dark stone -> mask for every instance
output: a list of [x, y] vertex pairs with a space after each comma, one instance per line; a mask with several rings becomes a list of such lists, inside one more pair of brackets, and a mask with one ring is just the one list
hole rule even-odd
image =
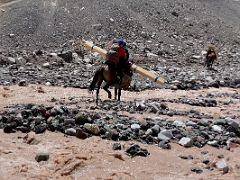
[[209, 124], [208, 120], [202, 119], [196, 123], [200, 126], [205, 126], [203, 127], [209, 126]]
[[199, 168], [192, 168], [191, 171], [196, 173], [199, 174], [203, 172], [203, 170]]
[[73, 119], [64, 119], [64, 125], [67, 125], [65, 126], [70, 125], [74, 126], [75, 124], [75, 120]]
[[119, 135], [119, 140], [121, 140], [125, 141], [129, 140], [129, 133], [126, 131], [122, 131]]
[[240, 129], [239, 128], [239, 123], [237, 121], [233, 120], [228, 120], [228, 122], [227, 122], [229, 126], [235, 129], [236, 130]]
[[35, 53], [38, 57], [39, 56], [43, 54], [43, 51], [39, 49], [40, 50], [35, 51]]
[[65, 62], [70, 63], [71, 63], [73, 59], [72, 52], [71, 51], [65, 52], [64, 52], [60, 54], [57, 55], [62, 58]]
[[122, 147], [120, 143], [114, 143], [112, 147], [113, 150], [121, 150]]
[[111, 132], [111, 139], [115, 141], [118, 140], [119, 136], [119, 134], [117, 130], [113, 129], [114, 130], [111, 130], [110, 134]]
[[195, 141], [193, 142], [194, 146], [195, 146], [199, 148], [201, 148], [207, 143], [205, 142], [201, 142]]
[[13, 127], [10, 125], [8, 125], [4, 127], [3, 130], [4, 133], [13, 133], [14, 131], [13, 132]]
[[27, 86], [27, 84], [26, 80], [22, 80], [17, 84], [20, 86]]
[[126, 150], [127, 155], [132, 156], [130, 157], [141, 156], [145, 157], [151, 154], [145, 149], [142, 149], [139, 145], [135, 144], [131, 146]]
[[154, 143], [154, 139], [153, 136], [149, 135], [147, 136], [146, 136], [145, 140], [147, 144], [153, 144]]
[[35, 158], [36, 161], [39, 162], [44, 161], [48, 161], [49, 157], [49, 154], [47, 153], [38, 153]]
[[179, 155], [180, 158], [186, 160], [192, 160], [193, 158], [193, 156], [191, 155], [186, 156], [184, 155]]
[[88, 135], [87, 133], [82, 131], [82, 129], [76, 129], [76, 137], [77, 137], [81, 139], [85, 139], [89, 136]]
[[157, 125], [155, 125], [151, 128], [153, 133], [156, 135], [158, 135], [158, 134], [160, 131], [160, 126], [156, 124]]
[[79, 125], [84, 125], [84, 124], [89, 122], [89, 120], [87, 114], [83, 112], [78, 113], [75, 117], [75, 123]]
[[45, 132], [47, 128], [47, 125], [45, 123], [35, 126], [34, 130], [36, 134], [39, 134]]
[[5, 123], [7, 123], [8, 119], [6, 116], [1, 116], [0, 114], [0, 122]]
[[205, 155], [209, 153], [208, 151], [202, 151], [201, 154]]
[[24, 110], [20, 112], [22, 113], [21, 114], [24, 119], [27, 119], [30, 115], [31, 117], [31, 111], [29, 110]]
[[236, 129], [234, 127], [230, 126], [226, 128], [226, 131], [231, 133], [235, 133], [236, 131]]
[[171, 14], [176, 17], [178, 17], [180, 15], [176, 12], [174, 10]]
[[171, 149], [171, 144], [170, 146], [169, 141], [168, 141], [162, 140], [164, 141], [160, 141], [158, 145], [160, 148], [165, 149]]
[[27, 133], [30, 132], [30, 127], [22, 126], [19, 127], [15, 128], [23, 133]]
[[207, 85], [210, 87], [219, 88], [220, 86], [220, 81], [214, 81], [212, 82], [211, 82]]
[[224, 158], [224, 155], [222, 154], [220, 155], [216, 156], [220, 159]]
[[210, 161], [208, 160], [203, 160], [202, 163], [207, 164], [209, 164]]
[[214, 123], [214, 125], [224, 125], [228, 122], [224, 119], [218, 119], [220, 120], [215, 120]]
[[169, 109], [167, 105], [162, 103], [160, 105], [161, 110], [162, 109]]

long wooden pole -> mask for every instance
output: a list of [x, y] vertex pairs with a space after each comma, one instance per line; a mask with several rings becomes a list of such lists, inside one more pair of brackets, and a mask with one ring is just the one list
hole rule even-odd
[[[164, 79], [159, 77], [160, 76], [157, 76], [153, 73], [141, 67], [134, 64], [131, 65], [131, 70], [134, 72], [138, 73], [143, 76], [150, 79], [151, 80], [157, 83], [162, 85], [163, 83], [164, 85], [165, 81]], [[96, 46], [92, 43], [88, 41], [82, 40], [82, 43], [85, 48], [89, 49], [93, 52], [97, 52], [98, 53], [105, 59], [106, 59], [107, 51], [101, 48]]]

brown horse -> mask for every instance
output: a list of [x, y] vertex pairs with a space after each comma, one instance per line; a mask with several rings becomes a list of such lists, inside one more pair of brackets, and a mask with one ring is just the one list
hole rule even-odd
[[214, 47], [213, 46], [209, 46], [206, 56], [206, 60], [205, 65], [208, 67], [206, 68], [212, 69], [213, 62], [216, 60], [217, 60], [217, 55]]
[[112, 95], [108, 88], [111, 86], [114, 86], [115, 88], [115, 96], [114, 98], [119, 100], [120, 101], [121, 94], [121, 90], [124, 89], [124, 90], [128, 88], [129, 87], [131, 82], [131, 76], [124, 73], [124, 75], [121, 84], [119, 84], [119, 80], [116, 75], [115, 71], [110, 68], [109, 66], [105, 65], [101, 67], [95, 72], [91, 85], [90, 83], [89, 91], [94, 91], [95, 87], [95, 85], [97, 85], [96, 96], [96, 104], [98, 104], [100, 87], [104, 80], [106, 83], [103, 87], [103, 88], [108, 94], [108, 98], [111, 99], [112, 97]]

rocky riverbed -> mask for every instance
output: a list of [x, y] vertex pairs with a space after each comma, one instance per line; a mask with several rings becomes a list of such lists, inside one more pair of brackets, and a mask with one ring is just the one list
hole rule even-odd
[[[28, 85], [27, 87], [11, 86], [1, 86], [1, 117], [0, 123], [2, 138], [0, 142], [5, 148], [1, 150], [2, 157], [0, 161], [11, 174], [5, 174], [5, 177], [22, 176], [20, 177], [39, 178], [36, 161], [40, 162], [42, 171], [47, 177], [49, 173], [55, 172], [54, 177], [64, 178], [68, 177], [117, 178], [123, 177], [132, 179], [146, 175], [142, 168], [153, 169], [154, 173], [150, 175], [152, 179], [161, 177], [170, 178], [199, 178], [204, 177], [235, 178], [239, 177], [238, 160], [232, 156], [239, 154], [239, 119], [240, 115], [239, 108], [239, 92], [230, 88], [185, 91], [181, 90], [150, 90], [139, 92], [123, 92], [122, 102], [108, 100], [106, 92], [101, 92], [101, 102], [99, 106], [95, 105], [94, 97], [85, 90], [73, 88], [65, 88], [36, 85]], [[25, 156], [22, 151], [28, 150], [31, 156], [22, 161]], [[15, 163], [18, 171], [10, 167], [6, 163]], [[14, 160], [15, 152], [24, 156]], [[137, 167], [135, 163], [145, 161], [141, 167]], [[175, 162], [183, 164], [178, 171]], [[22, 147], [16, 151], [12, 144]], [[46, 165], [55, 169], [44, 170]], [[104, 173], [99, 171], [99, 167], [104, 167]], [[67, 153], [58, 157], [56, 155], [63, 152]], [[88, 173], [93, 171], [97, 173], [93, 176]], [[13, 160], [6, 162], [6, 157]], [[6, 140], [11, 137], [16, 137], [11, 140]], [[104, 158], [102, 163], [98, 158]], [[162, 166], [155, 166], [156, 162]], [[149, 94], [154, 94], [150, 99]], [[124, 170], [120, 170], [121, 166]]]

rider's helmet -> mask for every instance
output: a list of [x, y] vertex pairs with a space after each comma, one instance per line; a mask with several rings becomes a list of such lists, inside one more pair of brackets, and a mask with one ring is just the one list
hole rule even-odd
[[214, 45], [210, 45], [209, 44], [208, 49], [210, 52], [215, 52], [215, 48]]
[[114, 40], [114, 43], [116, 43], [120, 46], [122, 47], [126, 46], [126, 43], [124, 39], [122, 38], [118, 38], [120, 39]]

